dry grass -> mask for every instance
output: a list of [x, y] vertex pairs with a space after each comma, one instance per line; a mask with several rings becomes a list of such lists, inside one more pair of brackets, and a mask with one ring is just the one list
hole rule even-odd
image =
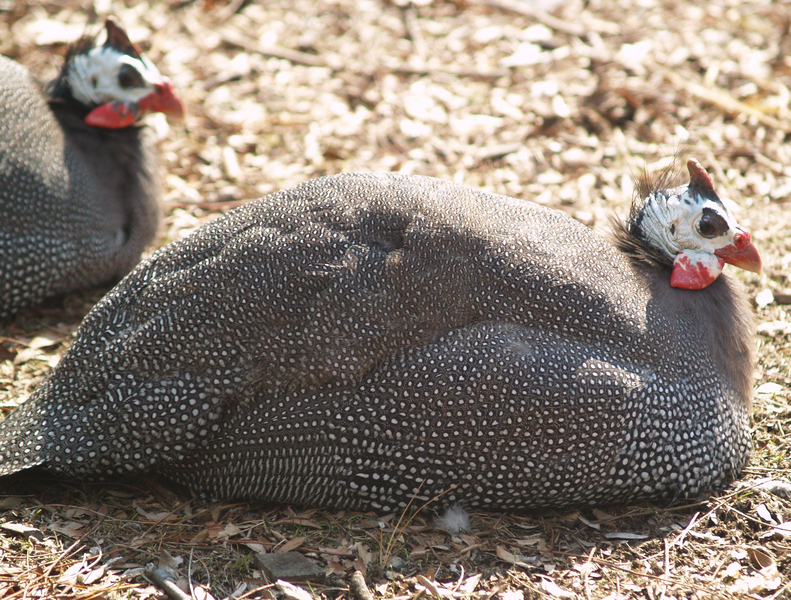
[[[702, 4], [670, 0], [569, 0], [547, 13], [517, 14], [529, 3], [500, 0], [275, 0], [264, 3], [225, 1], [143, 3], [96, 0], [87, 11], [75, 0], [36, 3], [0, 2], [0, 50], [45, 78], [54, 74], [65, 45], [106, 14], [114, 14], [179, 88], [191, 111], [186, 123], [162, 132], [165, 226], [160, 244], [181, 236], [236, 204], [313, 177], [342, 171], [393, 170], [437, 176], [556, 207], [598, 229], [611, 211], [623, 214], [633, 192], [633, 177], [645, 166], [658, 167], [678, 149], [709, 167], [720, 191], [740, 205], [739, 220], [753, 232], [766, 263], [763, 276], [744, 275], [761, 325], [756, 386], [777, 383], [774, 393], [755, 393], [755, 457], [741, 487], [670, 505], [646, 503], [623, 507], [513, 515], [475, 514], [471, 533], [454, 537], [434, 528], [425, 514], [397, 527], [400, 516], [205, 502], [182, 490], [151, 481], [102, 486], [19, 478], [3, 481], [0, 491], [0, 598], [134, 598], [163, 597], [140, 573], [146, 565], [162, 566], [215, 597], [271, 597], [282, 594], [265, 580], [251, 555], [293, 548], [327, 568], [331, 576], [311, 589], [319, 597], [347, 596], [350, 573], [362, 569], [376, 598], [442, 597], [515, 600], [522, 598], [791, 598], [791, 541], [772, 524], [791, 520], [791, 502], [748, 487], [755, 478], [788, 476], [791, 471], [791, 325], [790, 146], [791, 5], [768, 1], [716, 0]], [[57, 299], [0, 325], [0, 411], [5, 412], [27, 397], [68, 347], [78, 322], [103, 291], [95, 290]]]

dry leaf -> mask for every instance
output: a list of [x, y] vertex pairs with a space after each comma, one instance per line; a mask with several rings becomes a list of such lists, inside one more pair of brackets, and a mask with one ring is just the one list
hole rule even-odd
[[75, 563], [66, 570], [59, 578], [59, 582], [76, 582], [78, 574], [82, 571], [85, 566], [85, 562], [82, 561]]
[[631, 533], [629, 532], [613, 532], [605, 534], [606, 539], [629, 540], [641, 540], [648, 539], [649, 535]]
[[209, 537], [210, 533], [208, 529], [203, 529], [197, 533], [194, 537], [190, 539], [188, 543], [193, 544], [199, 544], [205, 542]]
[[281, 546], [278, 547], [273, 550], [277, 553], [282, 553], [290, 551], [295, 549], [302, 545], [307, 538], [306, 536], [301, 536], [290, 540]]
[[303, 526], [312, 528], [317, 529], [323, 529], [322, 525], [315, 522], [306, 518], [293, 518], [288, 520], [278, 521], [278, 523], [285, 523]]
[[50, 530], [67, 536], [73, 539], [77, 539], [84, 535], [80, 525], [76, 523], [77, 527], [73, 527], [74, 523], [67, 523], [63, 524], [57, 523], [49, 527]]
[[8, 496], [8, 497], [0, 499], [0, 509], [12, 508], [19, 505], [24, 502], [22, 497], [16, 496]]
[[194, 600], [216, 600], [214, 596], [205, 588], [202, 586], [198, 585], [193, 587], [193, 594], [192, 596]]
[[302, 588], [282, 580], [278, 580], [276, 583], [277, 588], [282, 592], [286, 600], [313, 600], [313, 596], [308, 592]]
[[230, 538], [242, 534], [242, 530], [237, 526], [232, 523], [226, 526], [218, 536], [218, 537], [223, 538]]
[[364, 578], [367, 574], [367, 567], [365, 563], [362, 558], [358, 558], [353, 562], [351, 564], [351, 568], [361, 572]]
[[777, 525], [777, 522], [772, 516], [765, 504], [761, 504], [756, 507], [756, 514], [764, 521], [769, 523], [773, 525]]
[[599, 522], [613, 520], [614, 516], [599, 509], [595, 508], [591, 510]]
[[31, 348], [37, 348], [42, 349], [57, 345], [65, 339], [61, 335], [54, 333], [44, 333], [34, 337], [28, 342], [27, 346]]
[[470, 596], [474, 592], [478, 585], [481, 579], [481, 574], [476, 574], [469, 577], [460, 585], [458, 589], [458, 593], [462, 594], [462, 597], [466, 597]]
[[254, 552], [259, 553], [266, 553], [266, 548], [263, 544], [255, 543], [246, 543], [242, 545], [244, 545]]
[[758, 548], [747, 548], [746, 551], [756, 566], [760, 569], [776, 566], [776, 563], [773, 557], [763, 550]]
[[541, 584], [541, 588], [547, 593], [556, 598], [576, 598], [576, 593], [561, 588], [550, 579], [542, 578]]
[[[440, 586], [431, 581], [427, 578], [420, 574], [414, 576], [421, 586], [427, 590], [436, 598], [440, 598], [441, 594], [439, 590]], [[448, 594], [452, 596], [452, 592], [445, 590]]]
[[528, 558], [509, 551], [504, 547], [500, 545], [496, 545], [496, 556], [504, 562], [525, 568], [530, 568], [533, 566], [524, 561], [527, 561], [531, 560], [536, 563], [535, 559]]
[[791, 521], [787, 521], [778, 525], [760, 536], [763, 540], [763, 538], [773, 537], [777, 536], [783, 538], [787, 538], [791, 537]]
[[353, 547], [354, 551], [355, 549], [361, 561], [365, 564], [369, 564], [373, 561], [374, 557], [373, 553], [365, 545], [358, 541]]
[[25, 348], [17, 353], [13, 361], [16, 365], [25, 363], [34, 359], [40, 359], [44, 360], [48, 357], [40, 349], [36, 348]]
[[81, 578], [81, 583], [85, 585], [89, 585], [100, 580], [104, 576], [105, 572], [104, 566], [101, 566], [92, 570], [88, 574]]
[[341, 575], [345, 575], [346, 571], [342, 565], [336, 561], [331, 559], [326, 559], [327, 565], [330, 569], [337, 574]]
[[137, 500], [133, 500], [131, 505], [135, 508], [136, 512], [145, 518], [152, 521], [161, 521], [174, 518], [175, 517], [172, 513], [168, 511], [155, 513], [148, 511], [142, 507], [138, 504]]
[[13, 533], [21, 535], [28, 539], [34, 539], [43, 542], [45, 538], [44, 533], [40, 530], [36, 528], [21, 524], [13, 523], [0, 523], [0, 528]]

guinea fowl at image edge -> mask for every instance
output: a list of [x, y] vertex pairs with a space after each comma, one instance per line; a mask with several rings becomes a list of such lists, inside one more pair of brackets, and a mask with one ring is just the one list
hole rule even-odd
[[243, 498], [388, 511], [440, 497], [440, 504], [499, 509], [586, 504], [693, 495], [738, 477], [751, 452], [749, 421], [753, 360], [753, 318], [740, 284], [722, 272], [725, 262], [760, 273], [761, 259], [750, 239], [718, 197], [704, 168], [689, 160], [690, 184], [669, 189], [667, 176], [644, 181], [627, 223], [615, 227], [613, 244], [556, 210], [436, 179], [392, 174], [346, 174], [316, 179], [240, 207], [159, 250], [128, 275], [85, 318], [69, 351], [36, 392], [0, 425], [0, 476], [37, 466], [62, 475], [94, 479], [140, 473], [158, 474], [214, 498]]
[[0, 271], [0, 318], [6, 318], [26, 306], [34, 305], [51, 296], [120, 279], [133, 268], [156, 233], [159, 216], [154, 150], [143, 128], [134, 124], [146, 111], [156, 111], [178, 117], [184, 116], [184, 107], [171, 84], [112, 21], [106, 21], [107, 41], [99, 47], [92, 38], [84, 38], [70, 48], [58, 78], [43, 88], [22, 66], [10, 59], [0, 56]]

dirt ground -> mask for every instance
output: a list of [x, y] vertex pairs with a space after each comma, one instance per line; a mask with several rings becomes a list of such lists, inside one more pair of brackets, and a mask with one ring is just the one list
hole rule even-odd
[[[472, 532], [455, 537], [433, 526], [429, 516], [374, 515], [284, 506], [208, 503], [163, 482], [144, 480], [109, 486], [26, 480], [0, 484], [0, 598], [165, 598], [162, 589], [144, 577], [144, 569], [163, 568], [196, 598], [364, 598], [349, 590], [352, 572], [361, 571], [374, 598], [578, 599], [790, 598], [791, 590], [791, 501], [755, 488], [761, 478], [791, 475], [791, 235], [791, 113], [791, 4], [766, 1], [578, 0], [556, 3], [521, 0], [322, 0], [118, 2], [114, 0], [26, 2], [0, 0], [0, 50], [45, 80], [55, 74], [67, 44], [113, 15], [176, 86], [191, 111], [184, 124], [149, 119], [161, 140], [164, 224], [158, 246], [180, 237], [234, 206], [313, 177], [344, 171], [396, 171], [441, 177], [558, 208], [595, 228], [604, 228], [611, 213], [626, 215], [638, 173], [661, 168], [678, 152], [682, 163], [694, 156], [710, 170], [720, 194], [736, 202], [739, 222], [752, 232], [766, 264], [764, 274], [737, 273], [748, 286], [759, 325], [754, 404], [755, 456], [741, 483], [687, 500], [513, 515], [474, 513]], [[80, 319], [106, 290], [91, 290], [55, 299], [0, 325], [0, 417], [26, 398], [67, 349]], [[298, 589], [270, 581], [255, 556], [289, 551], [299, 552], [327, 574]]]

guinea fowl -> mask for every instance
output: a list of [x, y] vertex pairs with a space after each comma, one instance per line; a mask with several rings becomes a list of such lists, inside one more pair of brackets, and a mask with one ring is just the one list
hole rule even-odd
[[93, 39], [85, 38], [70, 48], [59, 76], [45, 88], [38, 84], [20, 64], [0, 56], [0, 267], [0, 319], [54, 295], [111, 281], [125, 275], [139, 262], [142, 251], [155, 237], [159, 216], [153, 148], [136, 122], [147, 110], [182, 117], [185, 109], [170, 83], [111, 20], [106, 22], [107, 41], [98, 47]]
[[156, 473], [215, 498], [245, 498], [388, 511], [441, 496], [443, 504], [502, 509], [627, 501], [635, 498], [689, 496], [738, 476], [751, 453], [749, 418], [753, 354], [751, 313], [739, 284], [721, 271], [725, 262], [759, 272], [760, 254], [715, 192], [709, 175], [692, 159], [690, 184], [668, 189], [664, 177], [645, 185], [627, 223], [616, 228], [614, 245], [557, 210], [427, 177], [386, 174], [346, 174], [317, 179], [240, 207], [148, 257], [97, 305], [82, 323], [72, 347], [34, 395], [0, 424], [0, 475], [36, 467], [79, 478], [103, 479], [121, 474]]

